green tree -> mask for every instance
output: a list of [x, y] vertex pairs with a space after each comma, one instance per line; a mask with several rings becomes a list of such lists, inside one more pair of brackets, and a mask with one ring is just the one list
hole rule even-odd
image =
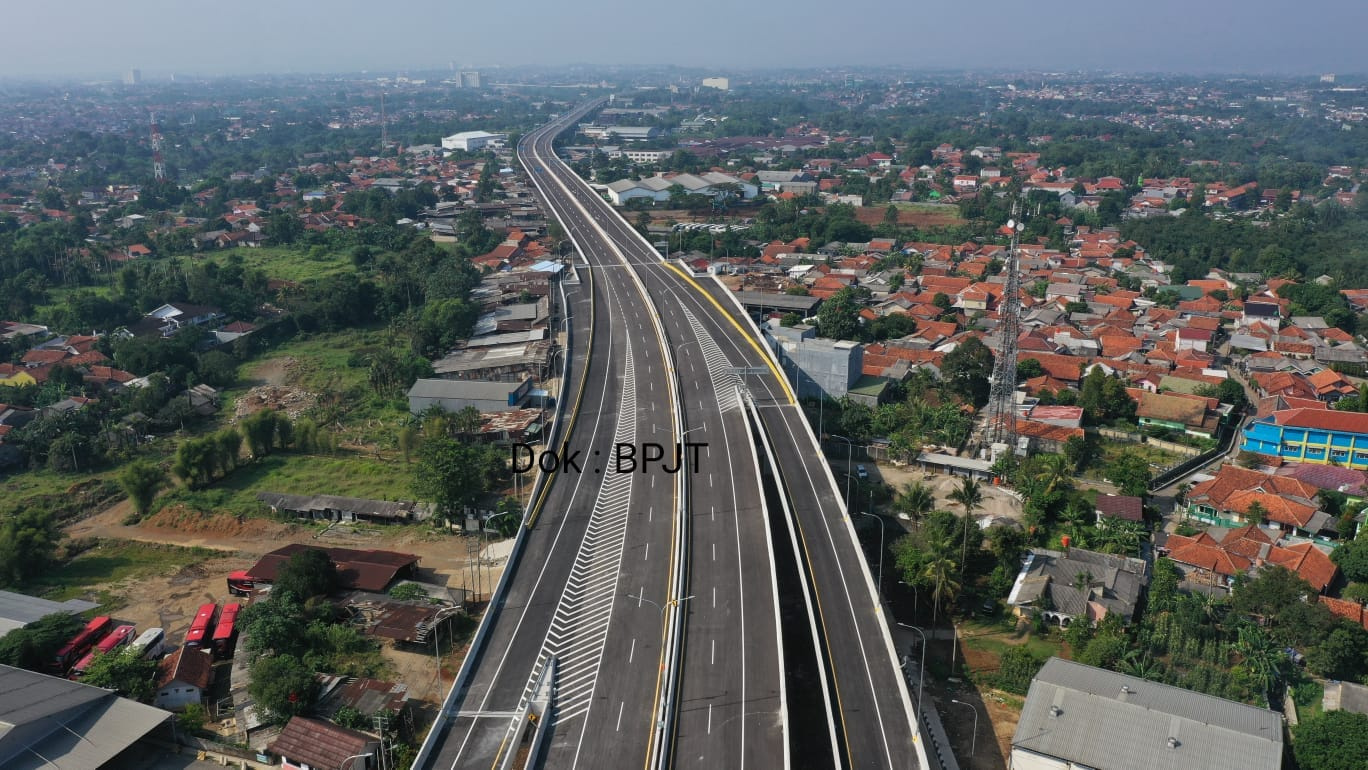
[[140, 460], [129, 464], [119, 473], [118, 480], [120, 486], [128, 496], [138, 516], [146, 516], [157, 493], [166, 482], [166, 473], [156, 464], [144, 460]]
[[45, 671], [49, 662], [54, 658], [57, 651], [83, 627], [84, 621], [77, 615], [61, 612], [44, 616], [20, 628], [12, 630], [0, 638], [0, 664], [36, 671]]
[[55, 517], [50, 512], [34, 508], [23, 508], [7, 516], [0, 525], [0, 585], [17, 585], [47, 570], [53, 564], [58, 544], [62, 534]]
[[1360, 583], [1368, 583], [1368, 538], [1363, 539], [1356, 539], [1341, 543], [1331, 554], [1331, 559], [1340, 569], [1348, 580]]
[[1368, 770], [1368, 715], [1342, 710], [1314, 713], [1302, 719], [1297, 727], [1292, 728], [1292, 749], [1300, 770]]
[[1035, 654], [1025, 645], [1009, 645], [1001, 655], [999, 668], [995, 681], [998, 688], [1020, 695], [1026, 694], [1032, 681], [1045, 662], [1044, 658]]
[[918, 521], [933, 509], [935, 505], [934, 494], [930, 487], [920, 481], [910, 481], [899, 494], [894, 503], [894, 507], [900, 512], [906, 514], [914, 520]]
[[1264, 567], [1252, 578], [1241, 576], [1237, 577], [1232, 597], [1232, 609], [1240, 613], [1268, 619], [1276, 622], [1279, 615], [1295, 604], [1312, 601], [1317, 593], [1312, 586], [1293, 572], [1281, 566]]
[[316, 596], [326, 596], [332, 593], [339, 584], [337, 569], [323, 549], [309, 548], [292, 554], [290, 558], [280, 569], [272, 588], [272, 595], [289, 595], [301, 602]]
[[1148, 612], [1152, 613], [1172, 611], [1177, 600], [1180, 577], [1177, 569], [1172, 560], [1166, 557], [1156, 559], [1148, 591]]
[[1057, 489], [1063, 489], [1071, 486], [1071, 473], [1073, 468], [1069, 458], [1062, 454], [1051, 454], [1040, 457], [1038, 479], [1046, 485], [1045, 495], [1053, 494]]
[[397, 435], [397, 444], [406, 465], [411, 463], [413, 454], [414, 454], [418, 445], [420, 434], [417, 428], [411, 425], [406, 425], [401, 427]]
[[462, 507], [473, 503], [490, 488], [491, 481], [501, 472], [501, 461], [483, 447], [464, 444], [445, 436], [434, 436], [424, 440], [418, 452], [418, 461], [415, 466], [413, 488], [416, 495], [433, 503], [439, 515], [450, 521], [456, 517]]
[[286, 721], [293, 716], [306, 713], [311, 709], [317, 688], [313, 670], [296, 656], [286, 654], [259, 658], [251, 665], [248, 691], [258, 706], [264, 709], [268, 718], [277, 723]]
[[1098, 452], [1097, 439], [1091, 434], [1086, 433], [1082, 436], [1072, 436], [1066, 440], [1063, 449], [1064, 456], [1075, 473], [1081, 472], [1091, 466], [1097, 458]]
[[1045, 370], [1039, 361], [1034, 358], [1023, 358], [1018, 360], [1017, 367], [1017, 375], [1018, 381], [1022, 381], [1039, 377], [1045, 375]]
[[1124, 450], [1106, 469], [1106, 477], [1121, 490], [1122, 494], [1142, 497], [1147, 494], [1149, 484], [1153, 476], [1150, 468], [1144, 457], [1131, 450]]
[[1331, 631], [1321, 643], [1309, 649], [1306, 655], [1306, 664], [1308, 669], [1319, 676], [1341, 680], [1356, 681], [1365, 674], [1365, 656], [1368, 656], [1368, 632], [1358, 625], [1343, 623]]
[[1104, 370], [1099, 366], [1094, 366], [1083, 379], [1078, 405], [1083, 408], [1086, 420], [1090, 424], [1094, 424], [1102, 420], [1105, 415], [1105, 387], [1107, 376]]
[[817, 315], [819, 332], [823, 337], [840, 340], [857, 340], [860, 336], [860, 314], [861, 306], [857, 298], [859, 296], [855, 288], [847, 287], [838, 291], [824, 302]]
[[992, 352], [976, 337], [969, 337], [957, 345], [955, 349], [945, 355], [941, 368], [941, 374], [948, 390], [962, 400], [980, 408], [987, 403], [990, 388], [989, 377], [993, 371], [994, 359]]
[[139, 651], [126, 647], [106, 654], [97, 654], [82, 678], [83, 683], [102, 688], [115, 690], [121, 695], [139, 701], [149, 701], [154, 691], [154, 680], [157, 670], [157, 662], [143, 657]]
[[929, 560], [923, 570], [924, 581], [930, 588], [933, 601], [933, 626], [937, 620], [941, 606], [947, 602], [953, 601], [960, 591], [961, 585], [957, 577], [960, 573], [960, 565], [946, 555], [938, 555]]
[[1252, 625], [1241, 625], [1238, 630], [1235, 648], [1241, 659], [1239, 667], [1250, 679], [1266, 699], [1270, 696], [1274, 687], [1284, 676], [1284, 664], [1287, 659], [1286, 655], [1260, 629]]
[[484, 417], [475, 406], [467, 406], [455, 413], [454, 426], [457, 434], [466, 436], [478, 434], [484, 422]]

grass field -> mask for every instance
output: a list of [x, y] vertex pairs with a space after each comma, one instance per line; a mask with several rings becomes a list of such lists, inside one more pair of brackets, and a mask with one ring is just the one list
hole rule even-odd
[[[90, 587], [128, 579], [172, 573], [183, 567], [222, 554], [199, 548], [187, 548], [165, 545], [121, 540], [117, 541], [101, 541], [97, 546], [83, 552], [57, 570], [30, 581], [25, 587], [28, 591], [56, 601], [62, 601], [84, 595]], [[109, 604], [110, 598], [102, 595], [101, 605]]]
[[206, 513], [222, 511], [243, 515], [260, 514], [266, 509], [255, 498], [257, 492], [268, 491], [295, 494], [325, 494], [385, 500], [413, 499], [411, 488], [412, 469], [400, 460], [383, 460], [342, 449], [337, 455], [316, 455], [293, 453], [274, 454], [239, 468], [227, 477], [202, 490], [177, 489], [158, 499], [157, 508], [178, 504]]
[[1151, 468], [1151, 472], [1158, 473], [1161, 468], [1167, 468], [1184, 461], [1187, 457], [1148, 444], [1112, 441], [1102, 441], [1101, 446], [1101, 457], [1082, 473], [1083, 477], [1095, 480], [1105, 480], [1106, 471], [1121, 454], [1128, 453], [1139, 455]]
[[235, 257], [240, 258], [244, 267], [262, 269], [269, 278], [297, 282], [355, 270], [348, 254], [324, 250], [319, 248], [264, 247], [238, 248], [219, 251], [202, 252], [191, 258], [196, 262], [213, 262], [223, 266]]

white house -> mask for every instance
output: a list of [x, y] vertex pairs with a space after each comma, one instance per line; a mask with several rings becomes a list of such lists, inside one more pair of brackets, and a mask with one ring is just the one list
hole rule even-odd
[[190, 648], [183, 646], [159, 663], [156, 693], [153, 699], [153, 705], [164, 709], [177, 709], [193, 704], [201, 703], [212, 680], [212, 655], [210, 649]]

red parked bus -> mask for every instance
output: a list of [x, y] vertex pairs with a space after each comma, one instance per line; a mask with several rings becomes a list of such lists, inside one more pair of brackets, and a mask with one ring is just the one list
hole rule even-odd
[[107, 616], [100, 616], [91, 620], [81, 632], [60, 648], [51, 662], [52, 670], [60, 674], [65, 674], [75, 662], [85, 655], [112, 627], [112, 619]]
[[185, 646], [194, 647], [202, 646], [211, 641], [211, 636], [218, 608], [217, 603], [208, 603], [200, 606], [189, 630], [186, 637]]
[[236, 636], [235, 622], [242, 604], [234, 602], [225, 605], [218, 621], [212, 637], [212, 642], [215, 656], [227, 657], [231, 655]]
[[97, 655], [109, 653], [132, 640], [136, 632], [135, 626], [129, 625], [123, 625], [116, 628], [106, 636], [76, 664], [71, 673], [71, 679], [77, 679], [84, 674]]
[[230, 572], [227, 579], [227, 587], [230, 593], [235, 596], [250, 596], [255, 588], [255, 582], [248, 575], [246, 570]]

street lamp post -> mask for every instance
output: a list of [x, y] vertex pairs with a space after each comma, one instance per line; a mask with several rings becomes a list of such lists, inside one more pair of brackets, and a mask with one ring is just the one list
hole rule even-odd
[[919, 616], [919, 591], [916, 586], [903, 580], [899, 580], [898, 583], [910, 589], [914, 592], [914, 617]]
[[855, 511], [857, 514], [875, 519], [879, 523], [880, 541], [877, 574], [877, 586], [880, 592], [882, 592], [882, 565], [884, 554], [884, 537], [885, 523], [882, 517], [868, 512]]
[[339, 770], [344, 770], [349, 762], [362, 757], [372, 757], [375, 752], [370, 752], [366, 753], [358, 754], [344, 758], [339, 765]]
[[846, 437], [834, 434], [826, 434], [826, 438], [836, 439], [845, 442], [848, 447], [845, 500], [845, 505], [848, 512], [850, 505], [850, 487], [852, 474], [853, 452], [853, 441]]
[[479, 580], [478, 575], [482, 571], [481, 562], [483, 558], [483, 551], [487, 543], [487, 534], [489, 523], [495, 519], [520, 513], [519, 511], [502, 511], [494, 514], [485, 519], [480, 528], [480, 538], [481, 548], [476, 558], [477, 580], [477, 594], [479, 587]]
[[969, 703], [955, 699], [951, 699], [951, 703], [962, 705], [969, 707], [974, 714], [973, 729], [971, 736], [971, 747], [970, 758], [974, 756], [976, 749], [977, 723], [978, 709]]
[[637, 600], [639, 604], [643, 602], [651, 604], [660, 610], [661, 625], [664, 625], [664, 615], [667, 608], [674, 606], [693, 599], [695, 595], [691, 595], [667, 601], [663, 604], [644, 597], [644, 595], [637, 595], [627, 594], [628, 598]]
[[916, 631], [921, 637], [922, 641], [921, 648], [921, 659], [919, 671], [919, 678], [917, 702], [918, 718], [920, 719], [921, 707], [925, 676], [925, 660], [926, 650], [928, 645], [926, 635], [922, 629], [913, 625], [897, 622], [899, 627]]

